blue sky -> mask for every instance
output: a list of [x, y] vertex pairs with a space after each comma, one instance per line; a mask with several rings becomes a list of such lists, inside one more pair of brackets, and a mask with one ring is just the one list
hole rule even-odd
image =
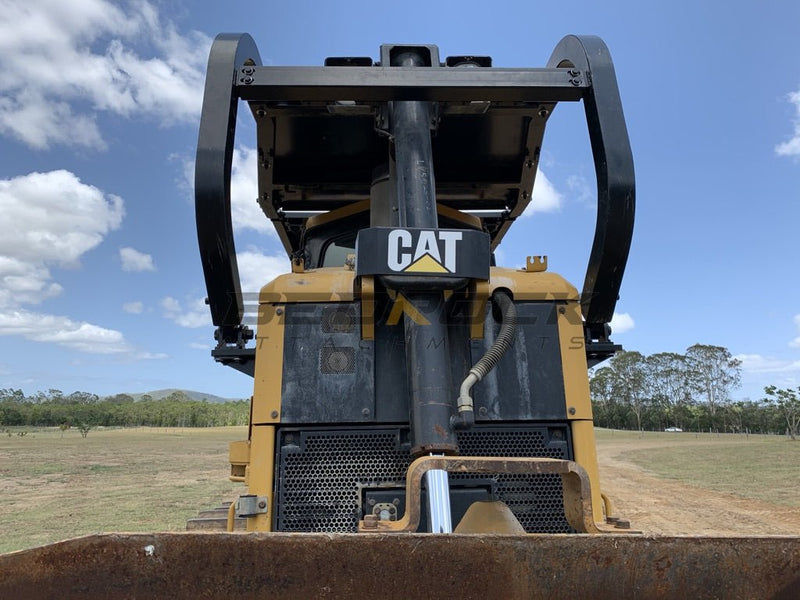
[[[682, 351], [696, 342], [726, 346], [743, 361], [743, 386], [732, 396], [758, 398], [764, 385], [795, 386], [800, 382], [800, 282], [797, 274], [800, 165], [800, 67], [797, 32], [800, 4], [787, 0], [765, 3], [662, 2], [417, 2], [389, 3], [121, 1], [87, 0], [0, 0], [0, 387], [22, 388], [26, 393], [53, 388], [109, 394], [178, 386], [236, 398], [250, 395], [252, 379], [211, 361], [212, 333], [196, 241], [191, 180], [205, 65], [211, 40], [219, 32], [248, 32], [256, 39], [265, 65], [320, 65], [328, 55], [378, 56], [381, 42], [436, 43], [442, 55], [489, 54], [497, 67], [543, 67], [557, 41], [570, 32], [601, 35], [614, 59], [637, 168], [637, 217], [631, 255], [617, 309], [615, 341], [645, 353]], [[593, 168], [581, 106], [560, 104], [549, 121], [532, 213], [518, 220], [500, 247], [498, 263], [518, 267], [528, 254], [548, 254], [551, 269], [582, 285], [595, 219]], [[233, 192], [237, 248], [245, 289], [252, 290], [289, 267], [275, 236], [256, 206], [253, 123], [247, 110], [240, 112]]]

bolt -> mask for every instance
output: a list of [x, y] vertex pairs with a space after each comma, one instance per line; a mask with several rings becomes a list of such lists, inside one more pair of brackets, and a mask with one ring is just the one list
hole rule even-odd
[[363, 408], [361, 412], [362, 412], [362, 416], [366, 418], [370, 416], [370, 410], [367, 408]]
[[538, 111], [538, 115], [542, 118], [546, 118], [549, 114], [549, 110], [545, 108], [542, 108]]
[[526, 163], [526, 167], [529, 169], [533, 167], [534, 165], [533, 161], [532, 160], [528, 160]]
[[377, 528], [378, 524], [378, 519], [376, 515], [369, 514], [365, 516], [362, 522], [364, 528]]
[[262, 500], [258, 502], [258, 507], [261, 509], [265, 509], [267, 505], [266, 501]]
[[488, 412], [488, 409], [484, 406], [483, 406], [479, 408], [479, 415], [483, 417], [487, 416]]
[[248, 75], [241, 79], [241, 82], [245, 84], [246, 85], [253, 83], [254, 79], [252, 76]]
[[279, 414], [277, 410], [273, 410], [270, 414], [270, 417], [274, 419], [277, 418]]
[[394, 498], [392, 501], [392, 502], [395, 506], [399, 506], [400, 503], [400, 499], [398, 498]]
[[561, 314], [565, 314], [566, 312], [566, 311], [565, 307], [561, 306], [560, 308], [559, 306], [558, 312]]
[[244, 67], [242, 70], [243, 73], [247, 75], [251, 75], [254, 73], [254, 69], [255, 68], [247, 66], [249, 67]]
[[576, 78], [572, 79], [571, 78], [570, 83], [574, 86], [579, 86], [583, 83], [582, 82], [580, 79]]
[[282, 315], [284, 311], [283, 312], [283, 308], [280, 308], [280, 307], [276, 309], [276, 314], [278, 315]]
[[263, 109], [258, 109], [256, 112], [256, 116], [262, 118], [266, 116], [266, 111]]
[[577, 412], [575, 407], [569, 407], [568, 411], [570, 415], [575, 415], [576, 413]]
[[576, 77], [582, 73], [578, 70], [572, 69], [568, 71], [568, 73], [572, 78]]
[[369, 498], [371, 499], [368, 499], [367, 503], [369, 506], [373, 506], [376, 504], [376, 500], [373, 498]]

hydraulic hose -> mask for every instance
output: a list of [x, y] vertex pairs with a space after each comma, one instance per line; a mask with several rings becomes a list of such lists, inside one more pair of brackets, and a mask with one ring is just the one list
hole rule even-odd
[[517, 315], [513, 301], [507, 293], [500, 291], [493, 293], [492, 300], [501, 311], [502, 324], [497, 338], [485, 355], [469, 370], [468, 374], [461, 384], [458, 401], [458, 415], [453, 422], [455, 426], [463, 428], [470, 427], [474, 422], [474, 412], [473, 400], [471, 396], [471, 389], [475, 383], [482, 380], [496, 365], [508, 349], [513, 343], [516, 330]]

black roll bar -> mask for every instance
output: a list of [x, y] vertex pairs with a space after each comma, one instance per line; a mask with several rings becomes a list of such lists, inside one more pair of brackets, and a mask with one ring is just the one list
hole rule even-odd
[[242, 344], [244, 310], [233, 235], [230, 204], [230, 180], [238, 100], [277, 102], [356, 100], [364, 102], [383, 102], [388, 98], [448, 102], [469, 99], [505, 102], [556, 102], [583, 99], [597, 178], [597, 223], [581, 298], [589, 345], [596, 341], [597, 356], [607, 357], [612, 350], [608, 340], [610, 322], [616, 305], [632, 239], [635, 204], [635, 182], [633, 161], [613, 65], [607, 46], [596, 36], [567, 36], [558, 43], [545, 69], [461, 69], [449, 68], [415, 69], [358, 66], [350, 67], [260, 67], [260, 55], [252, 38], [246, 34], [221, 34], [215, 39], [210, 53], [199, 133], [195, 177], [196, 216], [199, 245], [211, 313], [219, 344]]

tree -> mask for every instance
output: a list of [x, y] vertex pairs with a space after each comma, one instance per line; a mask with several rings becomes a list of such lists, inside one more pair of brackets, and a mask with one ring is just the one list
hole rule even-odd
[[728, 349], [723, 347], [710, 345], [696, 344], [687, 349], [686, 355], [692, 386], [696, 392], [700, 394], [708, 405], [710, 415], [713, 419], [718, 406], [727, 402], [731, 391], [740, 386], [741, 361], [732, 357]]
[[128, 394], [116, 394], [116, 395], [106, 398], [105, 401], [111, 404], [123, 404], [130, 403], [134, 402], [134, 398]]
[[636, 420], [636, 428], [642, 430], [642, 418], [644, 410], [648, 403], [647, 385], [644, 357], [638, 352], [620, 352], [611, 358], [607, 366], [596, 371], [590, 383], [590, 389], [596, 403], [603, 408], [609, 425], [614, 425], [613, 421], [615, 416], [622, 416], [615, 410], [618, 405], [623, 405], [626, 420], [632, 412]]
[[93, 424], [87, 421], [83, 421], [76, 424], [83, 438], [86, 438], [90, 430], [93, 428]]
[[96, 404], [99, 400], [98, 395], [92, 393], [76, 391], [67, 396], [67, 401], [71, 404]]
[[20, 389], [5, 388], [0, 390], [0, 401], [14, 403], [18, 404], [25, 401], [25, 396], [22, 390]]
[[665, 352], [646, 356], [645, 363], [649, 394], [654, 402], [664, 407], [667, 419], [671, 421], [670, 425], [681, 426], [684, 424], [678, 422], [681, 412], [677, 408], [691, 402], [691, 380], [686, 356], [675, 353]]
[[778, 408], [784, 417], [791, 440], [796, 441], [797, 437], [800, 432], [800, 398], [798, 394], [800, 387], [796, 390], [790, 389], [780, 389], [773, 385], [765, 388], [765, 392], [769, 398], [764, 400], [772, 404]]
[[612, 369], [604, 367], [593, 372], [590, 379], [590, 393], [595, 406], [594, 415], [595, 422], [604, 427], [613, 427], [616, 425], [612, 423], [611, 406], [615, 403], [614, 390], [614, 375]]

